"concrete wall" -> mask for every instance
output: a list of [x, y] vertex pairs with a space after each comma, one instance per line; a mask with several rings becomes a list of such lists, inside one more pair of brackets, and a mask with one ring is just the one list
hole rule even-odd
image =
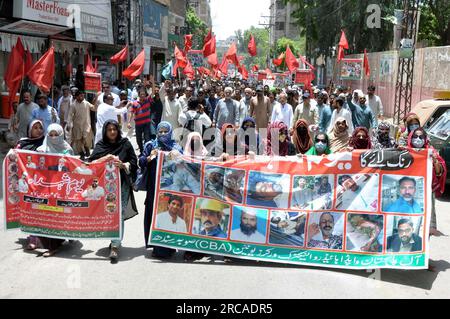
[[[416, 50], [412, 104], [413, 108], [420, 100], [432, 99], [434, 90], [450, 90], [450, 46], [444, 47], [436, 47], [424, 48]], [[397, 51], [390, 51], [388, 52], [378, 52], [369, 54], [369, 59], [371, 70], [371, 74], [370, 79], [366, 77], [359, 81], [345, 81], [335, 80], [335, 84], [341, 84], [350, 86], [354, 89], [362, 89], [365, 93], [369, 84], [374, 84], [377, 88], [377, 93], [381, 98], [383, 102], [386, 116], [394, 116], [395, 87], [397, 78], [398, 60], [398, 55]], [[334, 68], [335, 62], [332, 60], [332, 64], [328, 64], [327, 83], [334, 78], [339, 80], [337, 68]], [[363, 59], [364, 55], [358, 55], [346, 56], [346, 58], [358, 58]], [[333, 70], [330, 71], [330, 65]]]

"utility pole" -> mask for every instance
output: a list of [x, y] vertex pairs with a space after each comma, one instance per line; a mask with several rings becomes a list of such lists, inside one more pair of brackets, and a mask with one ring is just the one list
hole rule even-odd
[[[276, 25], [272, 22], [275, 17], [276, 16], [269, 15], [271, 16], [261, 16], [262, 19], [269, 19], [269, 23], [260, 22], [259, 25], [265, 28], [269, 33], [269, 49], [268, 54], [266, 60], [266, 66], [269, 67], [270, 65], [271, 55], [272, 47], [271, 43], [272, 35], [272, 27]], [[276, 46], [276, 43], [274, 43], [274, 46]]]
[[404, 0], [404, 10], [402, 24], [402, 38], [403, 40], [407, 39], [411, 41], [412, 47], [412, 58], [411, 56], [404, 58], [400, 55], [401, 50], [399, 51], [398, 70], [396, 86], [394, 113], [396, 117], [396, 123], [399, 125], [406, 115], [406, 114], [410, 112], [412, 104], [412, 93], [414, 76], [415, 54], [415, 50], [417, 35], [418, 33], [419, 7], [421, 0]]

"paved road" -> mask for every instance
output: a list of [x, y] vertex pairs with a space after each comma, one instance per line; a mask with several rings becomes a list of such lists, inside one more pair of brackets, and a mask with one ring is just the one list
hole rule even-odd
[[[22, 248], [26, 236], [18, 232], [0, 232], [0, 298], [203, 298], [360, 298], [450, 298], [450, 262], [450, 237], [433, 238], [431, 242], [431, 255], [432, 263], [436, 268], [436, 272], [416, 271], [382, 270], [380, 280], [369, 279], [370, 274], [363, 271], [334, 270], [245, 261], [228, 264], [219, 261], [211, 262], [206, 259], [192, 264], [184, 264], [181, 255], [177, 255], [172, 262], [163, 262], [151, 258], [151, 251], [144, 250], [143, 229], [143, 203], [145, 194], [137, 193], [137, 199], [141, 211], [140, 215], [126, 223], [124, 245], [121, 251], [121, 261], [117, 264], [111, 264], [107, 258], [109, 251], [107, 241], [84, 241], [73, 246], [65, 246], [59, 255], [46, 260], [35, 253], [25, 253]], [[437, 203], [439, 229], [444, 233], [450, 234], [450, 196], [448, 195]], [[3, 218], [0, 222], [0, 229], [3, 229]], [[3, 212], [3, 202], [1, 201], [0, 212]]]

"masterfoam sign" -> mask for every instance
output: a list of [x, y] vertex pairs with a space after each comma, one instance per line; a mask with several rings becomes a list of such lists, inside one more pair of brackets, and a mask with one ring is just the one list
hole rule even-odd
[[77, 41], [91, 42], [113, 44], [111, 9], [110, 1], [104, 0], [93, 1], [79, 0], [53, 1], [41, 0], [16, 0], [14, 3], [13, 14], [15, 18], [30, 20], [55, 25], [64, 26], [68, 28], [75, 28]]

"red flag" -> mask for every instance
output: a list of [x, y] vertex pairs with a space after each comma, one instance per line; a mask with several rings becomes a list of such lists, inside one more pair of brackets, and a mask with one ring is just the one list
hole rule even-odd
[[176, 61], [177, 59], [178, 65], [179, 67], [184, 68], [187, 66], [188, 62], [188, 61], [184, 54], [179, 49], [176, 44], [175, 46], [175, 50], [174, 50]]
[[25, 66], [25, 70], [30, 70], [33, 65], [33, 60], [31, 52], [28, 50], [26, 50], [26, 52], [25, 59], [26, 57]]
[[128, 54], [128, 44], [126, 47], [110, 58], [111, 64], [116, 64], [123, 61], [127, 60]]
[[192, 49], [193, 41], [193, 35], [185, 35], [184, 40], [184, 50], [186, 53]]
[[348, 40], [347, 42], [346, 36], [344, 31], [342, 30], [340, 41], [338, 45], [338, 53], [337, 62], [339, 62], [343, 59], [345, 58], [345, 53], [344, 49], [349, 49]]
[[132, 80], [141, 75], [144, 70], [145, 62], [145, 50], [143, 49], [138, 55], [133, 62], [129, 65], [127, 69], [122, 72], [123, 76], [130, 80]]
[[253, 35], [251, 35], [250, 41], [248, 45], [248, 51], [251, 56], [256, 56], [257, 54], [257, 48], [256, 41]]
[[50, 92], [53, 82], [54, 75], [55, 69], [55, 58], [54, 47], [52, 46], [33, 66], [28, 72], [27, 74], [31, 82], [37, 86], [41, 91], [48, 94]]
[[209, 41], [205, 42], [205, 44], [203, 48], [203, 53], [204, 57], [207, 57], [215, 53], [216, 51], [216, 38], [214, 35]]
[[286, 60], [286, 64], [289, 70], [289, 71], [293, 72], [295, 70], [299, 68], [299, 63], [292, 52], [289, 46], [287, 46], [286, 54], [285, 56]]
[[273, 59], [273, 64], [277, 66], [280, 66], [282, 64], [285, 57], [285, 53], [283, 52], [277, 59]]
[[93, 67], [91, 59], [89, 53], [87, 53], [86, 56], [86, 64], [85, 71], [91, 73], [95, 73], [95, 68]]
[[370, 77], [370, 65], [367, 53], [367, 51], [365, 48], [364, 53], [364, 68], [366, 76]]
[[172, 71], [172, 75], [173, 77], [177, 77], [178, 75], [178, 69], [179, 67], [178, 62], [177, 60], [174, 66]]
[[210, 29], [207, 35], [204, 40], [204, 42], [205, 44], [211, 40], [212, 38], [212, 30]]
[[259, 70], [259, 66], [258, 65], [254, 65], [252, 68], [253, 73], [254, 72], [257, 72]]
[[337, 62], [339, 62], [345, 58], [344, 48], [340, 46], [339, 45], [338, 52]]
[[305, 64], [305, 65], [310, 67], [311, 70], [315, 70], [315, 67], [309, 63], [306, 59], [306, 58], [301, 55], [300, 54], [300, 58], [303, 64]]
[[188, 59], [187, 64], [183, 71], [183, 74], [187, 75], [190, 80], [194, 79], [195, 73], [195, 71], [193, 67], [192, 66], [191, 62]]
[[342, 30], [341, 38], [338, 46], [343, 47], [345, 49], [349, 49], [349, 45], [347, 40], [346, 37], [345, 32]]
[[248, 79], [248, 70], [244, 67], [246, 66], [242, 65], [238, 68], [239, 73], [241, 73], [243, 79], [246, 80]]
[[218, 70], [223, 74], [226, 75], [228, 74], [228, 63], [229, 63], [227, 58], [228, 57], [224, 56], [222, 61], [221, 65], [220, 65]]
[[4, 80], [8, 87], [10, 94], [14, 95], [20, 87], [20, 83], [25, 75], [24, 62], [24, 51], [23, 46], [19, 37], [16, 44], [13, 48], [11, 52], [5, 72]]
[[229, 61], [229, 62], [234, 64], [237, 66], [239, 66], [240, 65], [239, 60], [237, 56], [237, 47], [235, 42], [233, 42], [233, 43], [230, 47], [225, 55], [225, 56]]
[[207, 60], [210, 65], [212, 66], [216, 66], [218, 65], [218, 61], [217, 54], [215, 51], [214, 53], [209, 56], [208, 56]]
[[200, 67], [196, 70], [198, 70], [200, 74], [208, 76], [210, 76], [211, 72], [211, 71], [204, 67]]

